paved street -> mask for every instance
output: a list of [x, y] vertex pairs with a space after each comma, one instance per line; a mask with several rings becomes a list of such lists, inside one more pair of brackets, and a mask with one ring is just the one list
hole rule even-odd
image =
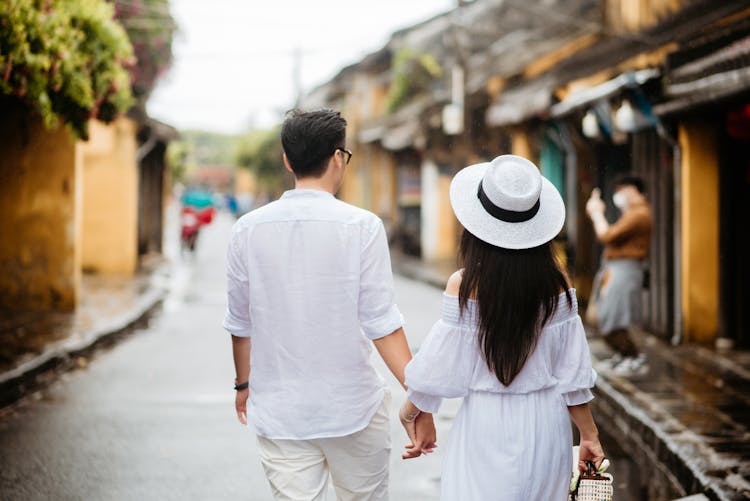
[[[94, 500], [245, 499], [261, 501], [271, 499], [256, 453], [254, 436], [238, 424], [233, 414], [232, 368], [229, 337], [220, 327], [224, 306], [224, 251], [231, 220], [220, 216], [202, 235], [196, 255], [176, 266], [170, 297], [147, 325], [108, 350], [102, 350], [78, 370], [63, 375], [57, 383], [0, 415], [0, 498], [4, 500]], [[437, 500], [442, 449], [429, 457], [406, 462], [399, 459], [405, 436], [396, 420], [396, 409], [404, 395], [382, 363], [377, 364], [393, 391], [393, 450], [391, 491], [393, 500]], [[439, 313], [440, 291], [422, 284], [397, 278], [397, 299], [406, 318], [410, 343], [416, 348]], [[439, 442], [444, 444], [451, 417], [458, 405], [449, 401], [439, 419]]]

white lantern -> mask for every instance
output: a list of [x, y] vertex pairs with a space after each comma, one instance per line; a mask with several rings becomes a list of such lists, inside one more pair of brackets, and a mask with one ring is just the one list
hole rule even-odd
[[630, 133], [638, 131], [648, 127], [650, 123], [649, 119], [639, 110], [634, 108], [629, 100], [625, 99], [616, 111], [614, 115], [614, 124], [616, 128], [623, 132]]
[[596, 115], [592, 110], [587, 111], [582, 120], [582, 131], [584, 136], [592, 139], [601, 137], [601, 132]]

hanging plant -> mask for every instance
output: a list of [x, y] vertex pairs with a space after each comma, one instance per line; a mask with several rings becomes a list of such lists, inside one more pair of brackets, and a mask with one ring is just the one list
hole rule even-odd
[[69, 126], [79, 138], [88, 139], [88, 119], [97, 118], [107, 123], [132, 105], [130, 69], [135, 62], [132, 46], [122, 26], [113, 19], [113, 6], [102, 0], [4, 0], [0, 7], [0, 94], [18, 99], [39, 113], [48, 127], [54, 127], [61, 121]]
[[392, 79], [386, 105], [388, 112], [393, 112], [413, 97], [428, 90], [433, 80], [442, 77], [443, 72], [441, 66], [433, 55], [426, 53], [419, 53], [407, 47], [403, 47], [397, 51], [392, 60]]
[[115, 12], [115, 18], [123, 25], [133, 46], [136, 62], [135, 66], [131, 69], [132, 75], [132, 91], [139, 105], [144, 105], [160, 77], [165, 74], [173, 60], [172, 43], [177, 26], [170, 12], [168, 0], [114, 0]]

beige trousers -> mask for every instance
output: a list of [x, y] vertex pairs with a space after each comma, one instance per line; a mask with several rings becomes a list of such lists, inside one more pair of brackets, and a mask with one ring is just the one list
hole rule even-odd
[[391, 446], [389, 413], [390, 407], [390, 394], [387, 390], [383, 401], [367, 427], [360, 431], [347, 436], [304, 440], [277, 440], [257, 436], [261, 461], [275, 499], [281, 501], [325, 501], [330, 479], [333, 483], [338, 501], [388, 501], [388, 469]]

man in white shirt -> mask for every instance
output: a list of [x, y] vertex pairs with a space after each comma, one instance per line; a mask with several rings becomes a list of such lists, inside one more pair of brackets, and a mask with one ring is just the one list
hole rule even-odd
[[[228, 308], [223, 327], [231, 333], [236, 376], [236, 409], [239, 420], [257, 433], [262, 464], [276, 499], [315, 500], [324, 499], [330, 477], [340, 500], [387, 500], [390, 397], [381, 378], [369, 362], [373, 343], [395, 377], [404, 385], [404, 367], [412, 357], [402, 327], [402, 317], [395, 303], [390, 258], [383, 224], [374, 214], [339, 201], [334, 196], [342, 184], [345, 168], [353, 154], [345, 149], [346, 121], [334, 110], [290, 113], [281, 128], [284, 166], [295, 175], [296, 186], [279, 199], [244, 216], [235, 224], [228, 252]], [[413, 443], [403, 457], [416, 457], [434, 447], [434, 426], [430, 414], [401, 417]]]

